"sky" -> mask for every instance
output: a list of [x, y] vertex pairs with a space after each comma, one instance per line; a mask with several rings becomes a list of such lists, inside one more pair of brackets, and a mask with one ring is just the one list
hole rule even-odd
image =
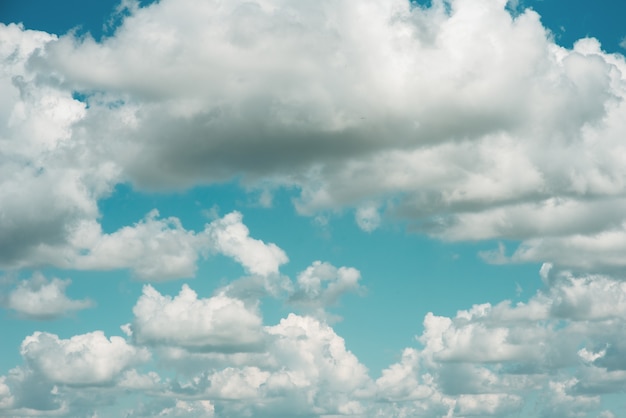
[[152, 1], [4, 0], [0, 8], [0, 417], [543, 417], [626, 418], [626, 38], [626, 5], [619, 1], [493, 0], [354, 0]]

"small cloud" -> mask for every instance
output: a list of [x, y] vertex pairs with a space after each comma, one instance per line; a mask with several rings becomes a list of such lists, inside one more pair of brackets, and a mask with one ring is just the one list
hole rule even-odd
[[499, 242], [498, 244], [498, 248], [493, 250], [481, 251], [479, 253], [479, 257], [487, 263], [496, 265], [510, 263], [510, 259], [506, 255], [506, 248], [503, 243]]
[[621, 48], [626, 49], [626, 36], [624, 36], [620, 42], [619, 45]]
[[516, 286], [515, 291], [517, 296], [519, 297], [523, 293], [523, 289], [520, 284], [516, 282], [515, 284]]
[[351, 293], [361, 293], [366, 290], [360, 284], [361, 275], [358, 269], [347, 267], [336, 267], [328, 263], [316, 261], [297, 276], [296, 288], [289, 300], [291, 304], [312, 312], [319, 316], [329, 319], [340, 319], [325, 312], [326, 308], [336, 305], [344, 294]]
[[378, 207], [375, 203], [371, 202], [358, 208], [355, 215], [355, 219], [360, 229], [367, 232], [371, 232], [377, 229], [380, 225], [381, 219], [380, 215], [378, 211]]
[[21, 316], [26, 318], [44, 320], [55, 319], [70, 312], [92, 307], [94, 304], [90, 299], [78, 300], [73, 300], [68, 298], [65, 293], [65, 290], [72, 281], [55, 278], [51, 280], [46, 279], [41, 273], [35, 273], [31, 279], [21, 281], [8, 295], [6, 299], [6, 307], [16, 312]]
[[266, 208], [271, 208], [273, 204], [273, 195], [271, 191], [267, 189], [265, 189], [261, 191], [261, 192], [258, 199], [258, 203], [261, 207]]
[[219, 205], [215, 204], [208, 209], [203, 209], [201, 213], [206, 218], [211, 221], [218, 219], [220, 216], [220, 209]]

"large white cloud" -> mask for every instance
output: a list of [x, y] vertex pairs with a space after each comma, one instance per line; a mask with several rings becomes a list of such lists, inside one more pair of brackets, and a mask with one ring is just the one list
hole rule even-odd
[[444, 239], [529, 238], [550, 234], [600, 233], [623, 221], [622, 211], [605, 209], [607, 216], [590, 219], [583, 214], [595, 211], [601, 198], [603, 209], [621, 205], [624, 182], [624, 148], [620, 140], [626, 130], [623, 120], [626, 65], [622, 56], [604, 53], [594, 39], [581, 40], [572, 51], [556, 46], [534, 12], [528, 10], [512, 19], [502, 0], [435, 2], [433, 8], [421, 8], [400, 0], [381, 2], [319, 2], [305, 5], [294, 1], [231, 2], [227, 5], [164, 1], [142, 8], [134, 6], [114, 35], [98, 43], [89, 38], [77, 40], [70, 35], [48, 43], [44, 52], [31, 59], [32, 71], [47, 71], [58, 84], [87, 93], [90, 106], [80, 124], [85, 133], [99, 128], [101, 150], [137, 185], [153, 188], [184, 186], [242, 175], [249, 180], [267, 178], [302, 188], [298, 208], [305, 212], [346, 205], [362, 205], [356, 217], [368, 230], [380, 222], [368, 202], [386, 200], [388, 212], [416, 220], [421, 230]]
[[[56, 260], [44, 249], [66, 243], [77, 228], [97, 221], [97, 203], [121, 180], [146, 188], [177, 188], [241, 177], [248, 185], [260, 181], [299, 187], [298, 209], [305, 213], [345, 206], [358, 207], [357, 220], [366, 231], [378, 226], [380, 213], [409, 219], [417, 230], [447, 240], [502, 238], [527, 240], [515, 261], [537, 260], [545, 247], [555, 248], [545, 256], [562, 265], [582, 264], [567, 254], [570, 246], [589, 248], [584, 268], [622, 265], [601, 253], [624, 222], [625, 149], [621, 140], [626, 132], [624, 109], [626, 63], [622, 55], [604, 53], [595, 39], [580, 40], [571, 50], [556, 46], [534, 11], [527, 10], [513, 18], [500, 0], [433, 2], [432, 8], [421, 8], [403, 0], [373, 1], [322, 1], [312, 4], [281, 0], [221, 4], [165, 0], [142, 8], [128, 1], [129, 12], [113, 35], [99, 42], [69, 34], [60, 38], [3, 24], [3, 116], [9, 121], [0, 138], [12, 150], [0, 168], [7, 174], [0, 190], [5, 215], [3, 265], [15, 266]], [[253, 273], [276, 271], [271, 263], [260, 262], [254, 251], [235, 255]], [[175, 255], [183, 276], [193, 272], [189, 255]], [[71, 97], [76, 90], [86, 96], [87, 106]], [[18, 193], [26, 181], [33, 193]], [[229, 240], [220, 243], [224, 252], [231, 251]], [[279, 252], [270, 249], [275, 260], [282, 260]], [[541, 247], [540, 238], [554, 240]], [[41, 203], [54, 201], [52, 209]]]
[[72, 282], [69, 280], [62, 280], [55, 278], [48, 280], [40, 273], [35, 273], [31, 279], [20, 281], [17, 287], [10, 292], [6, 298], [6, 307], [27, 318], [42, 319], [52, 319], [63, 315], [69, 312], [84, 309], [94, 305], [89, 299], [80, 300], [73, 300], [67, 297], [65, 293], [65, 288]]

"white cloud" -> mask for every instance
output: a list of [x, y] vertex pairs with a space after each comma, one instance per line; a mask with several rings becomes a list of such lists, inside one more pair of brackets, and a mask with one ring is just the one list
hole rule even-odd
[[133, 309], [134, 317], [132, 325], [132, 334], [135, 341], [141, 344], [156, 345], [165, 345], [185, 348], [191, 351], [204, 351], [231, 352], [259, 350], [263, 345], [262, 321], [255, 309], [247, 308], [242, 301], [221, 294], [205, 299], [199, 299], [196, 293], [185, 284], [176, 297], [164, 296], [149, 285], [145, 285], [141, 296]]
[[359, 402], [373, 393], [367, 370], [345, 346], [344, 340], [327, 325], [314, 318], [291, 314], [277, 325], [264, 328], [269, 337], [266, 349], [271, 359], [270, 363], [237, 367], [228, 366], [205, 373], [193, 379], [187, 384], [180, 384], [172, 387], [173, 395], [186, 394], [213, 400], [228, 416], [293, 416], [362, 414], [366, 408]]
[[166, 408], [159, 412], [157, 416], [170, 417], [210, 417], [214, 416], [215, 409], [213, 405], [210, 401], [189, 401], [177, 400], [174, 406], [170, 408]]
[[157, 373], [153, 372], [150, 372], [146, 374], [140, 374], [134, 369], [130, 369], [125, 372], [121, 377], [118, 382], [118, 386], [125, 389], [140, 390], [152, 390], [157, 389], [159, 385], [161, 380]]
[[[76, 246], [84, 248], [81, 254], [76, 254], [67, 267], [95, 270], [106, 270], [120, 268], [131, 268], [138, 277], [145, 279], [159, 280], [194, 276], [199, 252], [203, 249], [203, 244], [197, 234], [184, 228], [179, 219], [172, 217], [164, 219], [158, 219], [158, 211], [153, 210], [141, 221], [132, 226], [124, 227], [110, 234], [102, 234], [98, 224], [86, 225], [76, 232], [77, 238], [83, 240]], [[95, 231], [90, 233], [90, 227]], [[88, 239], [90, 235], [94, 238]]]
[[150, 357], [149, 352], [144, 349], [134, 347], [121, 338], [115, 336], [108, 338], [100, 330], [95, 332], [74, 336], [69, 339], [60, 339], [57, 335], [41, 332], [37, 332], [25, 338], [21, 346], [21, 353], [29, 366], [50, 382], [72, 385], [100, 385], [113, 382], [126, 369], [134, 364], [147, 361]]
[[75, 137], [75, 129], [88, 114], [84, 104], [72, 98], [72, 92], [57, 85], [42, 85], [37, 80], [42, 78], [26, 64], [32, 56], [39, 54], [47, 42], [53, 41], [56, 37], [40, 32], [26, 31], [15, 25], [0, 25], [3, 40], [0, 46], [0, 97], [0, 146], [3, 151], [0, 166], [0, 199], [3, 203], [0, 215], [0, 265], [4, 267], [19, 267], [43, 261], [40, 252], [41, 247], [62, 246], [68, 241], [71, 227], [76, 223], [95, 219], [98, 215], [97, 200], [107, 195], [118, 180], [120, 171], [112, 161], [101, 154], [101, 148], [87, 145], [84, 138]]
[[160, 218], [156, 209], [148, 213], [145, 218], [131, 226], [125, 226], [111, 233], [103, 233], [101, 227], [97, 222], [85, 220], [74, 223], [67, 235], [67, 243], [63, 245], [41, 245], [31, 253], [30, 262], [38, 265], [49, 264], [67, 269], [94, 270], [130, 269], [139, 279], [157, 281], [194, 277], [199, 259], [216, 253], [231, 257], [240, 264], [247, 272], [265, 277], [278, 275], [280, 265], [288, 261], [285, 252], [273, 243], [267, 243], [249, 236], [249, 231], [242, 221], [242, 215], [238, 212], [233, 212], [206, 224], [204, 229], [198, 232], [186, 229], [177, 217]]
[[280, 266], [288, 261], [286, 254], [279, 247], [272, 243], [268, 244], [256, 239], [250, 237], [248, 228], [242, 222], [242, 215], [238, 212], [232, 212], [208, 225], [205, 231], [215, 251], [233, 258], [241, 264], [248, 271], [253, 274], [264, 276], [272, 274], [277, 274]]
[[380, 226], [381, 218], [378, 209], [377, 205], [370, 203], [358, 207], [355, 216], [356, 221], [358, 226], [364, 231], [368, 232], [372, 232]]
[[298, 275], [295, 285], [289, 300], [291, 304], [311, 310], [323, 316], [323, 310], [338, 303], [340, 297], [345, 294], [351, 292], [355, 293], [364, 290], [359, 282], [361, 278], [360, 272], [357, 269], [349, 267], [342, 267], [338, 268], [328, 263], [316, 261], [314, 263]]
[[20, 281], [17, 287], [8, 294], [6, 302], [6, 307], [13, 310], [22, 316], [35, 319], [52, 319], [63, 315], [69, 312], [84, 309], [93, 306], [93, 302], [87, 299], [81, 300], [73, 300], [68, 298], [64, 291], [71, 282], [70, 280], [62, 280], [55, 278], [48, 280], [40, 273], [35, 273], [31, 279]]
[[388, 368], [383, 370], [380, 378], [375, 381], [381, 398], [390, 401], [402, 401], [422, 399], [430, 397], [435, 390], [428, 384], [419, 383], [417, 372], [419, 365], [419, 352], [411, 348], [407, 348], [403, 350], [401, 361], [392, 365]]
[[6, 377], [0, 375], [0, 410], [7, 409], [13, 405], [14, 399], [12, 395], [9, 387], [6, 383]]
[[505, 414], [517, 412], [521, 407], [523, 402], [520, 396], [504, 394], [482, 394], [478, 395], [461, 395], [457, 402], [455, 412], [463, 416], [507, 416]]

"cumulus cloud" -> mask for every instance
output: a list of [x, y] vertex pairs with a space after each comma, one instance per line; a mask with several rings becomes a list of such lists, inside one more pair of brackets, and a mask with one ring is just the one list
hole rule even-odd
[[346, 349], [344, 340], [336, 334], [332, 328], [315, 318], [291, 314], [277, 325], [264, 327], [269, 339], [266, 349], [270, 359], [266, 364], [231, 366], [215, 369], [204, 373], [188, 383], [172, 386], [173, 396], [191, 395], [195, 398], [215, 399], [219, 407], [229, 416], [255, 416], [264, 417], [279, 416], [356, 415], [364, 413], [366, 407], [359, 401], [371, 391], [371, 382], [366, 369], [352, 353]]
[[57, 37], [43, 32], [24, 30], [21, 26], [1, 24], [0, 30], [2, 41], [0, 45], [0, 120], [0, 144], [2, 151], [0, 166], [0, 199], [3, 203], [0, 212], [0, 267], [19, 267], [42, 261], [40, 253], [41, 247], [55, 247], [67, 243], [71, 228], [78, 222], [95, 219], [98, 215], [97, 200], [107, 195], [119, 177], [119, 172], [114, 163], [100, 153], [97, 147], [87, 146], [84, 140], [76, 137], [74, 128], [87, 114], [84, 104], [72, 98], [72, 92], [55, 85], [39, 85], [36, 80], [40, 75], [29, 70], [28, 59]]
[[248, 228], [242, 222], [242, 215], [238, 212], [233, 212], [211, 223], [205, 231], [215, 251], [231, 257], [240, 263], [249, 272], [257, 275], [266, 276], [272, 274], [278, 274], [279, 266], [289, 261], [284, 251], [273, 243], [267, 244], [261, 241], [250, 237]]
[[243, 216], [238, 212], [233, 212], [208, 224], [200, 231], [189, 230], [185, 228], [178, 217], [161, 218], [157, 209], [148, 213], [145, 218], [130, 226], [125, 226], [111, 233], [103, 233], [100, 223], [84, 220], [74, 225], [68, 234], [66, 243], [53, 246], [41, 245], [31, 255], [29, 263], [39, 264], [49, 264], [67, 269], [92, 270], [130, 269], [136, 277], [145, 280], [159, 281], [191, 277], [195, 275], [199, 259], [207, 257], [212, 254], [221, 254], [234, 259], [249, 273], [263, 277], [278, 275], [280, 266], [288, 261], [286, 253], [275, 244], [269, 243], [250, 237], [248, 228], [243, 223]]
[[7, 409], [13, 405], [14, 399], [12, 395], [9, 387], [6, 383], [6, 376], [0, 376], [0, 410]]
[[338, 303], [339, 298], [343, 295], [350, 292], [360, 292], [364, 289], [359, 282], [361, 278], [360, 272], [357, 269], [349, 267], [342, 267], [338, 268], [328, 263], [316, 261], [314, 263], [298, 275], [295, 285], [289, 298], [289, 302], [294, 306], [298, 306], [323, 315], [325, 308], [332, 306]]
[[48, 280], [40, 273], [35, 273], [31, 279], [23, 280], [19, 282], [18, 286], [9, 293], [6, 298], [5, 306], [24, 317], [34, 319], [54, 319], [70, 312], [87, 308], [93, 306], [93, 302], [87, 299], [81, 300], [72, 300], [66, 296], [65, 290], [71, 282], [70, 280], [62, 280], [55, 278]]
[[124, 339], [115, 336], [108, 338], [100, 330], [95, 332], [74, 336], [68, 339], [60, 339], [57, 335], [41, 332], [37, 332], [25, 338], [21, 346], [21, 353], [29, 366], [50, 382], [72, 385], [99, 385], [110, 383], [119, 376], [121, 372], [135, 364], [147, 361], [151, 357], [146, 349], [137, 348], [129, 344]]
[[132, 325], [132, 336], [136, 342], [142, 344], [180, 347], [193, 351], [233, 352], [258, 350], [263, 346], [262, 321], [256, 309], [247, 308], [242, 301], [220, 294], [206, 299], [198, 298], [197, 294], [185, 284], [179, 294], [173, 298], [161, 294], [151, 286], [145, 285], [141, 296], [133, 309], [134, 317]]

